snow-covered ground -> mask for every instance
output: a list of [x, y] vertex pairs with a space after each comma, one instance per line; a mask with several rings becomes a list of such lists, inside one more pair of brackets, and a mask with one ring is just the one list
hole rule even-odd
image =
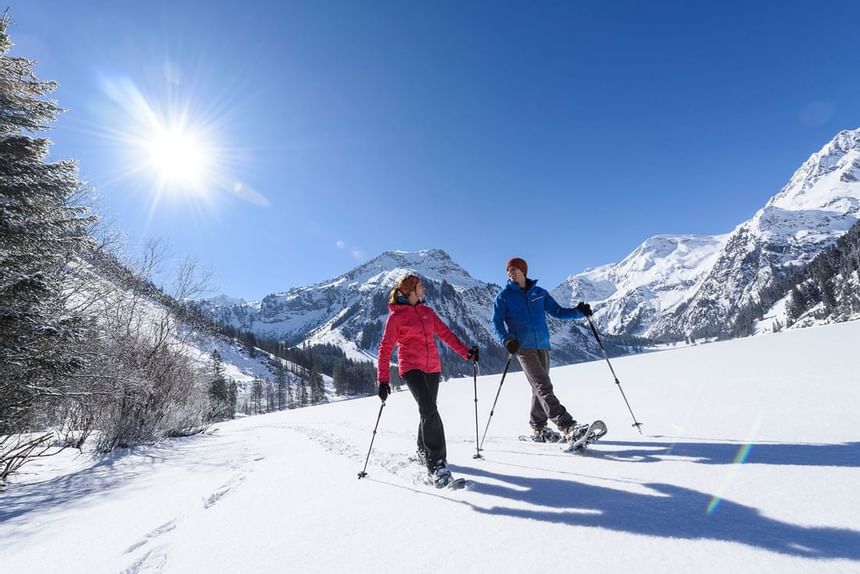
[[[553, 369], [557, 394], [579, 420], [603, 418], [611, 433], [586, 456], [566, 454], [553, 445], [518, 442], [516, 435], [526, 432], [529, 392], [521, 373], [510, 374], [502, 387], [481, 460], [476, 460], [472, 379], [448, 380], [440, 390], [440, 409], [446, 425], [451, 469], [472, 481], [471, 491], [437, 491], [421, 484], [422, 471], [405, 459], [413, 451], [417, 412], [409, 392], [394, 393], [383, 410], [366, 478], [358, 481], [380, 405], [375, 397], [237, 420], [214, 427], [206, 434], [115, 454], [97, 461], [69, 452], [33, 464], [0, 495], [0, 571], [5, 572], [433, 572], [698, 572], [806, 572], [813, 573], [860, 572], [860, 426], [860, 370], [857, 361], [860, 321], [623, 358], [612, 361], [637, 417], [645, 423], [643, 437], [638, 434], [604, 361]], [[478, 378], [481, 433], [499, 384], [498, 375]]]

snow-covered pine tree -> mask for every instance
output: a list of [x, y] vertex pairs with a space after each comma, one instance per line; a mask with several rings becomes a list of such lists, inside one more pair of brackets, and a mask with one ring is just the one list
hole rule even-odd
[[291, 382], [288, 378], [286, 387], [287, 407], [288, 409], [292, 409], [296, 408], [295, 392], [293, 387], [295, 379]]
[[260, 376], [255, 376], [252, 383], [252, 387], [251, 398], [253, 406], [253, 410], [254, 414], [259, 414], [263, 412], [262, 407], [263, 396], [264, 396], [263, 380]]
[[277, 397], [277, 409], [280, 410], [287, 408], [287, 394], [288, 382], [285, 368], [282, 360], [276, 357], [275, 362], [275, 382]]
[[210, 401], [209, 420], [222, 420], [232, 418], [234, 407], [231, 397], [231, 389], [226, 377], [222, 358], [216, 349], [211, 352], [211, 378], [209, 384], [209, 397]]
[[56, 102], [45, 97], [57, 87], [54, 82], [37, 80], [31, 60], [7, 54], [12, 45], [7, 32], [10, 20], [7, 13], [0, 18], [0, 435], [18, 432], [27, 428], [35, 405], [47, 398], [62, 396], [62, 380], [80, 367], [82, 362], [73, 349], [81, 333], [81, 318], [67, 311], [63, 292], [64, 282], [72, 271], [75, 255], [91, 244], [88, 227], [93, 221], [84, 208], [72, 205], [73, 198], [82, 188], [75, 161], [46, 162], [51, 141], [34, 135], [47, 129], [61, 111]]

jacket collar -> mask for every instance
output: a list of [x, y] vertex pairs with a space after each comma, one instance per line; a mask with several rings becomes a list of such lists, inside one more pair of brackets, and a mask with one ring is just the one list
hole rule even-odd
[[407, 298], [400, 296], [395, 304], [388, 304], [389, 311], [393, 312], [414, 307], [415, 308], [421, 307], [425, 305], [424, 301], [420, 301], [414, 306], [410, 305]]
[[[528, 278], [526, 280], [526, 288], [521, 291], [527, 292], [531, 289], [537, 284], [537, 280]], [[521, 290], [517, 283], [509, 279], [506, 288], [513, 290]]]

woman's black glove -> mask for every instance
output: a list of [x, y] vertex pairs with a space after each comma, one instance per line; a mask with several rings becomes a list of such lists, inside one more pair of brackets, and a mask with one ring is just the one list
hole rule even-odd
[[467, 359], [476, 362], [480, 361], [479, 360], [479, 351], [477, 346], [472, 346], [468, 351], [467, 355]]
[[389, 382], [380, 381], [378, 385], [378, 395], [381, 401], [385, 402], [387, 398], [391, 393], [391, 388]]

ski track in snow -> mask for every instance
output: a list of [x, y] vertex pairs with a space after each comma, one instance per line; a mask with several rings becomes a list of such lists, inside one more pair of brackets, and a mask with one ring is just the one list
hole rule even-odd
[[224, 460], [231, 474], [229, 478], [218, 486], [213, 492], [201, 496], [201, 506], [186, 513], [172, 518], [149, 531], [141, 538], [129, 546], [125, 553], [132, 558], [131, 564], [120, 572], [124, 574], [153, 574], [162, 572], [168, 564], [169, 550], [174, 542], [176, 530], [193, 515], [208, 510], [236, 491], [247, 479], [253, 465], [266, 459], [265, 455], [253, 451], [248, 447], [243, 447], [241, 456]]
[[[411, 455], [405, 452], [387, 452], [377, 448], [375, 443], [368, 467], [380, 467], [408, 483], [415, 485], [426, 485], [426, 470], [419, 464], [409, 460]], [[291, 427], [314, 442], [318, 444], [326, 451], [333, 454], [346, 457], [357, 462], [360, 468], [364, 463], [366, 457], [369, 444], [365, 446], [363, 453], [360, 447], [345, 440], [334, 433], [315, 428], [301, 426]]]
[[225, 483], [215, 492], [204, 498], [203, 505], [206, 510], [217, 503], [225, 496], [229, 494], [237, 487], [246, 480], [246, 475], [238, 475]]
[[156, 573], [162, 572], [167, 563], [166, 547], [158, 547], [149, 551], [127, 568], [123, 570], [123, 574], [133, 574]]
[[170, 520], [146, 534], [142, 539], [131, 546], [125, 553], [128, 554], [133, 552], [142, 546], [148, 543], [149, 541], [175, 529], [176, 525], [176, 520]]
[[[162, 571], [167, 564], [168, 556], [168, 548], [170, 544], [170, 536], [164, 537], [176, 529], [176, 519], [173, 519], [152, 530], [127, 550], [125, 554], [142, 554], [138, 550], [143, 548], [143, 554], [133, 560], [132, 564], [121, 572], [125, 574], [158, 573]], [[160, 542], [152, 546], [150, 542]]]

